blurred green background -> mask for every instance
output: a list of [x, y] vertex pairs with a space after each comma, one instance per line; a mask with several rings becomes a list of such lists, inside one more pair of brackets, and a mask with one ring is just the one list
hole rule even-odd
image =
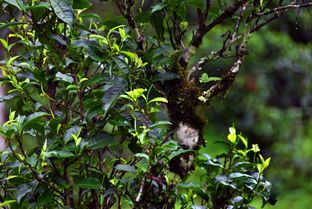
[[[218, 98], [207, 108], [202, 111], [207, 116], [208, 120], [205, 132], [205, 138], [207, 142], [206, 150], [213, 155], [224, 149], [221, 144], [214, 144], [215, 140], [226, 140], [227, 128], [233, 124], [253, 143], [258, 143], [264, 156], [272, 157], [271, 164], [267, 174], [278, 194], [278, 201], [275, 207], [267, 206], [266, 208], [286, 209], [284, 208], [311, 209], [312, 185], [312, 80], [312, 14], [306, 9], [291, 11], [285, 16], [253, 35], [249, 42], [249, 54], [234, 85], [224, 97]], [[225, 26], [219, 26], [209, 33], [194, 61], [220, 48], [222, 41], [221, 35], [228, 30]], [[100, 16], [117, 18], [118, 10], [108, 2], [94, 1], [90, 11], [98, 13]], [[220, 75], [230, 64], [229, 60], [220, 60], [216, 62], [208, 63], [201, 73], [205, 72], [211, 76]], [[0, 20], [4, 21], [7, 15], [0, 11]], [[260, 200], [254, 203], [255, 208], [261, 208]], [[0, 31], [0, 36], [6, 36], [5, 31]], [[0, 46], [0, 57], [2, 49]], [[193, 174], [192, 178], [197, 178]]]

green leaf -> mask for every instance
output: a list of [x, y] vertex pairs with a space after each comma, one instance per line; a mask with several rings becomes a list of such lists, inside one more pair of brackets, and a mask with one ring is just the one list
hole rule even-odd
[[73, 83], [74, 81], [74, 79], [70, 76], [66, 74], [60, 73], [62, 72], [57, 72], [55, 76], [56, 77], [55, 80], [60, 81], [68, 82], [69, 83]]
[[262, 173], [263, 172], [263, 168], [262, 164], [257, 163], [259, 164], [255, 165], [257, 166], [257, 169], [259, 173]]
[[72, 136], [73, 134], [77, 136], [79, 136], [82, 129], [83, 128], [78, 126], [74, 126], [72, 127], [67, 130], [66, 131], [63, 138], [64, 142], [66, 143], [72, 139], [73, 138]]
[[204, 8], [205, 8], [205, 2], [207, 1], [203, 0], [187, 0], [186, 3], [187, 4], [201, 9]]
[[[233, 172], [235, 173], [231, 173], [229, 176], [230, 179], [243, 178], [249, 178], [254, 180], [254, 177], [250, 175], [238, 172]], [[256, 180], [255, 183], [257, 183]]]
[[149, 156], [147, 154], [143, 153], [136, 153], [135, 156], [139, 158], [146, 158], [144, 159], [149, 160]]
[[89, 177], [90, 178], [85, 178], [75, 182], [74, 187], [89, 189], [97, 189], [101, 188], [102, 184], [101, 183], [97, 178], [93, 178]]
[[134, 167], [129, 165], [119, 164], [115, 166], [115, 169], [122, 171], [130, 172], [135, 173], [136, 173], [136, 171]]
[[106, 76], [102, 74], [94, 74], [91, 79], [90, 77], [85, 83], [86, 86], [91, 86], [97, 84], [98, 84], [105, 81], [107, 77], [108, 76]]
[[172, 125], [172, 123], [168, 121], [157, 121], [157, 122], [153, 124], [148, 128], [153, 129], [160, 127], [171, 125]]
[[74, 18], [74, 13], [73, 9], [67, 0], [49, 0], [50, 3], [54, 12], [59, 19], [68, 24], [71, 26], [73, 26]]
[[14, 200], [6, 200], [8, 201], [3, 201], [5, 202], [0, 203], [0, 207], [8, 206], [9, 205], [18, 201]]
[[102, 149], [106, 146], [108, 146], [114, 143], [115, 143], [119, 142], [111, 135], [106, 133], [100, 133], [89, 141], [88, 142], [87, 147], [90, 149]]
[[246, 149], [248, 148], [248, 140], [242, 136], [240, 135], [238, 135], [240, 139], [243, 143]]
[[72, 152], [65, 150], [54, 150], [52, 151], [47, 152], [46, 151], [45, 156], [49, 158], [50, 157], [65, 158], [69, 158], [75, 156]]
[[181, 149], [171, 152], [169, 156], [168, 157], [169, 161], [170, 160], [177, 156], [187, 153], [194, 152], [194, 150]]
[[230, 127], [229, 130], [230, 134], [228, 134], [227, 139], [233, 144], [235, 144], [237, 140], [236, 129], [234, 127]]
[[27, 117], [26, 118], [24, 124], [23, 123], [24, 128], [26, 128], [31, 127], [34, 123], [35, 125], [37, 121], [38, 122], [39, 119], [50, 114], [47, 113], [45, 112], [36, 112], [32, 114]]
[[89, 1], [90, 0], [74, 0], [73, 3], [73, 8], [76, 9], [86, 9], [90, 7], [91, 5]]
[[168, 6], [168, 4], [164, 2], [162, 2], [157, 4], [153, 6], [152, 7], [152, 11], [151, 12], [153, 13], [159, 11]]
[[125, 55], [130, 58], [130, 59], [132, 62], [136, 62], [138, 59], [138, 58], [137, 54], [136, 54], [132, 52], [125, 51], [121, 51], [119, 52]]
[[237, 143], [236, 142], [237, 138], [236, 134], [230, 133], [229, 135], [228, 133], [227, 139], [233, 144]]
[[200, 83], [207, 83], [213, 81], [218, 81], [221, 79], [218, 77], [209, 77], [207, 73], [203, 73], [199, 79]]
[[5, 96], [0, 96], [0, 103], [8, 101], [16, 97], [17, 95], [18, 97], [18, 94], [12, 93], [13, 94], [3, 95]]
[[149, 11], [144, 11], [142, 12], [141, 12], [136, 16], [135, 17], [136, 22], [141, 23], [146, 23], [150, 21], [151, 19], [151, 12]]
[[165, 17], [164, 19], [164, 15], [163, 12], [159, 11], [155, 11], [157, 12], [152, 13], [151, 20], [151, 22], [156, 33], [157, 38], [160, 42], [161, 41], [164, 39], [164, 35], [165, 31], [164, 22], [163, 24]]
[[81, 16], [79, 17], [84, 18], [95, 19], [99, 21], [100, 22], [102, 22], [102, 20], [100, 16], [94, 13], [84, 13], [79, 15]]
[[135, 89], [131, 91], [126, 92], [126, 94], [130, 97], [133, 102], [136, 102], [137, 101], [139, 97], [141, 97], [146, 90], [147, 89], [140, 88], [136, 88], [138, 89]]
[[268, 158], [262, 163], [263, 169], [264, 170], [269, 166], [271, 158]]
[[163, 81], [161, 82], [172, 80], [180, 77], [179, 76], [179, 75], [175, 73], [167, 72], [163, 73], [160, 73], [153, 78], [153, 81]]
[[16, 7], [20, 10], [23, 11], [25, 10], [27, 5], [25, 4], [23, 0], [5, 0], [3, 1], [11, 5]]
[[160, 102], [164, 103], [168, 103], [168, 100], [166, 98], [162, 97], [157, 97], [153, 99], [148, 102], [149, 103]]
[[8, 49], [9, 46], [7, 41], [3, 39], [0, 38], [0, 42], [1, 42], [5, 49]]
[[10, 22], [8, 23], [0, 23], [0, 30], [2, 30], [6, 28], [11, 26], [22, 25], [27, 24], [27, 22]]
[[78, 90], [79, 88], [79, 86], [75, 85], [68, 85], [66, 88], [66, 90], [70, 91], [71, 90]]
[[103, 98], [102, 97], [103, 105], [104, 115], [106, 115], [110, 109], [115, 103], [117, 99], [124, 89], [126, 85], [125, 81], [120, 77], [113, 79], [112, 81], [104, 86], [104, 93], [105, 91]]
[[128, 126], [129, 124], [128, 118], [122, 115], [115, 115], [109, 118], [109, 123], [113, 126]]
[[251, 150], [256, 153], [259, 152], [260, 152], [260, 148], [259, 148], [258, 144], [252, 144], [252, 149]]
[[47, 2], [40, 2], [39, 4], [32, 6], [28, 7], [27, 10], [27, 11], [31, 11], [32, 17], [35, 21], [40, 21], [40, 19], [44, 17], [46, 13], [45, 14], [46, 10], [51, 10], [51, 7], [49, 3]]

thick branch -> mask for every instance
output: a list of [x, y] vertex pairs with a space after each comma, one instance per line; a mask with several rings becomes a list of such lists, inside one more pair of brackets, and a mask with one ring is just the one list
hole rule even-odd
[[199, 99], [204, 102], [210, 101], [212, 98], [225, 93], [232, 85], [235, 80], [237, 73], [238, 75], [239, 70], [244, 58], [247, 53], [246, 48], [247, 41], [249, 33], [245, 33], [244, 37], [242, 41], [237, 50], [236, 60], [235, 61], [228, 72], [228, 73], [223, 76], [220, 81], [219, 81], [215, 84], [208, 90], [203, 93], [203, 94]]
[[239, 70], [242, 63], [242, 61], [243, 57], [239, 57], [234, 63], [231, 68], [229, 72], [225, 75], [224, 75], [220, 81], [211, 87], [208, 91], [204, 92], [204, 97], [205, 101], [209, 101], [210, 100], [214, 97], [217, 96], [222, 93], [225, 93], [230, 87], [233, 83]]
[[236, 11], [245, 3], [248, 1], [246, 0], [242, 0], [238, 1], [232, 5], [224, 9], [224, 10], [221, 15], [220, 15], [214, 20], [211, 23], [204, 27], [200, 27], [196, 32], [193, 37], [190, 43], [191, 46], [195, 46], [197, 48], [201, 45], [202, 41], [204, 35], [217, 25], [221, 23], [228, 18], [233, 16]]
[[243, 5], [247, 2], [249, 1], [247, 0], [241, 0], [237, 1], [232, 5], [224, 9], [224, 11], [215, 19], [209, 24], [207, 25], [204, 24], [200, 24], [196, 32], [193, 36], [188, 48], [185, 51], [182, 57], [180, 58], [179, 63], [184, 67], [188, 65], [191, 54], [191, 52], [195, 49], [193, 48], [198, 48], [201, 44], [204, 36], [213, 28], [217, 25], [220, 24], [228, 18], [233, 16], [236, 11]]

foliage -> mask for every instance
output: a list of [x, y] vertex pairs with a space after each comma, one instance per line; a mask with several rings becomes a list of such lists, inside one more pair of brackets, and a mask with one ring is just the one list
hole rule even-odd
[[[263, 197], [263, 205], [275, 202], [270, 183], [264, 179], [263, 175], [270, 162], [270, 158], [264, 160], [257, 145], [248, 146], [248, 141], [231, 126], [227, 141], [228, 151], [214, 159], [207, 154], [198, 154], [198, 149], [205, 145], [203, 134], [205, 119], [199, 111], [201, 106], [220, 94], [224, 94], [233, 83], [247, 52], [247, 43], [251, 34], [257, 31], [272, 20], [267, 18], [273, 15], [273, 19], [294, 5], [282, 6], [283, 0], [272, 10], [272, 1], [253, 1], [241, 0], [233, 2], [214, 3], [198, 1], [164, 1], [147, 8], [144, 1], [137, 5], [132, 1], [114, 1], [123, 16], [109, 21], [94, 14], [84, 12], [90, 5], [88, 0], [70, 1], [59, 0], [39, 1], [5, 0], [2, 6], [12, 17], [12, 21], [0, 24], [0, 29], [8, 28], [11, 32], [7, 39], [0, 39], [5, 51], [5, 60], [1, 65], [3, 77], [0, 81], [9, 87], [8, 94], [1, 98], [1, 102], [8, 101], [11, 105], [9, 120], [1, 126], [0, 133], [6, 140], [8, 148], [1, 153], [1, 186], [0, 195], [1, 207], [24, 208], [120, 208], [128, 206], [135, 208], [250, 208], [249, 203], [257, 196]], [[220, 24], [228, 25], [230, 29], [225, 35], [219, 51], [213, 51], [190, 67], [190, 62], [207, 33]], [[211, 62], [221, 58], [230, 58], [233, 63], [227, 72], [219, 78], [203, 74], [198, 82], [194, 81], [193, 73], [200, 70], [207, 61]], [[202, 183], [198, 185], [188, 181], [187, 176], [196, 168], [205, 170]], [[189, 12], [197, 11], [197, 20], [189, 19]], [[189, 44], [185, 46], [184, 42], [193, 33]], [[13, 15], [17, 9], [20, 15]], [[161, 114], [167, 110], [168, 116]]]
[[[262, 197], [263, 202], [263, 206], [268, 203], [275, 204], [276, 201], [275, 194], [272, 190], [271, 183], [265, 180], [263, 176], [263, 172], [268, 166], [271, 158], [265, 159], [259, 154], [260, 150], [257, 144], [253, 144], [249, 149], [248, 140], [241, 135], [236, 133], [235, 127], [229, 128], [228, 140], [225, 144], [229, 147], [228, 152], [220, 154], [215, 158], [212, 158], [209, 154], [205, 153], [200, 154], [197, 159], [197, 163], [204, 171], [201, 176], [202, 185], [193, 183], [193, 182], [178, 184], [178, 188], [184, 189], [188, 192], [178, 196], [182, 206], [182, 208], [189, 208], [188, 206], [197, 197], [201, 198], [201, 206], [193, 206], [191, 207], [224, 208], [253, 208], [249, 205], [256, 195]], [[226, 203], [223, 201], [227, 199]]]
[[[212, 120], [219, 131], [224, 129], [228, 123], [234, 122], [237, 127], [254, 140], [269, 155], [274, 155], [274, 159], [270, 172], [271, 178], [274, 178], [275, 185], [283, 192], [305, 184], [305, 181], [290, 181], [300, 176], [303, 178], [308, 178], [311, 171], [311, 166], [307, 166], [311, 156], [310, 151], [312, 147], [310, 130], [311, 120], [310, 104], [311, 102], [311, 67], [311, 44], [303, 44], [294, 42], [284, 31], [274, 31], [269, 28], [253, 35], [248, 45], [253, 49], [247, 58], [239, 79], [233, 87], [230, 92], [221, 102], [216, 100], [212, 108], [209, 113], [209, 119]], [[212, 68], [223, 68], [225, 63], [220, 63]], [[298, 27], [304, 27], [301, 23]], [[290, 165], [285, 169], [285, 165]], [[223, 32], [215, 32], [219, 34]]]

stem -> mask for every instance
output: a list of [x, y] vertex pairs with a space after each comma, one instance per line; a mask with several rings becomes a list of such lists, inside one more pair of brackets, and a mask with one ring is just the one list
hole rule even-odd
[[71, 188], [72, 185], [72, 183], [70, 177], [68, 173], [68, 159], [65, 159], [64, 162], [64, 178], [66, 181], [70, 186], [69, 186], [70, 188], [69, 188], [64, 191], [64, 195], [65, 205], [70, 206], [68, 207], [74, 208], [73, 192]]
[[145, 177], [144, 177], [141, 182], [140, 189], [135, 201], [138, 202], [140, 202], [144, 191], [145, 181]]

